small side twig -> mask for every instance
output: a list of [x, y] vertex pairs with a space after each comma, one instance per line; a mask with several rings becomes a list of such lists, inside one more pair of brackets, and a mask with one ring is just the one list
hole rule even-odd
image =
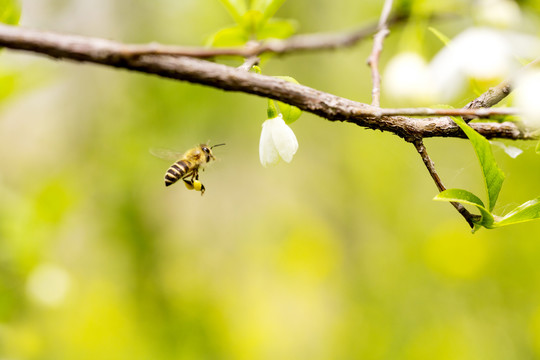
[[[427, 169], [435, 183], [440, 193], [445, 190], [446, 190], [436, 170], [433, 162], [429, 156], [425, 147], [421, 139], [416, 139], [413, 143], [417, 151], [420, 155]], [[450, 202], [456, 209], [465, 219], [472, 229], [474, 226], [474, 220], [480, 216], [472, 214], [461, 204], [456, 202]]]
[[[143, 44], [125, 44], [123, 48], [123, 56], [130, 57], [138, 57], [146, 55], [159, 55], [182, 56], [201, 58], [213, 58], [217, 56], [239, 56], [247, 58], [255, 56], [259, 56], [265, 53], [271, 53], [282, 55], [298, 52], [329, 50], [353, 46], [359, 42], [371, 36], [377, 32], [378, 28], [377, 24], [372, 24], [352, 30], [343, 32], [303, 34], [296, 35], [284, 40], [275, 39], [257, 42], [251, 42], [242, 47], [225, 47], [221, 48], [195, 47], [167, 45], [157, 43]], [[406, 17], [399, 15], [391, 17], [388, 21], [388, 25], [393, 25], [403, 21]]]
[[259, 64], [260, 60], [261, 59], [257, 56], [253, 56], [246, 58], [243, 64], [237, 67], [237, 69], [245, 71], [249, 71], [252, 67]]
[[374, 41], [372, 51], [367, 62], [371, 69], [373, 86], [372, 89], [372, 106], [380, 106], [380, 83], [381, 81], [379, 69], [379, 60], [383, 47], [383, 42], [390, 32], [388, 28], [388, 19], [392, 6], [393, 0], [385, 0], [378, 26], [378, 30], [374, 37]]

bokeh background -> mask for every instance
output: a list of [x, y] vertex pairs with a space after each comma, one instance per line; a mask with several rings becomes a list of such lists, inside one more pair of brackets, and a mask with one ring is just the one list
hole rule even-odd
[[[258, 142], [266, 111], [266, 99], [102, 67], [57, 61], [2, 49], [0, 71], [0, 359], [462, 359], [540, 359], [540, 221], [472, 234], [466, 223], [449, 204], [431, 201], [437, 191], [414, 148], [395, 136], [305, 114], [292, 125], [301, 146], [292, 163], [264, 169], [259, 163]], [[155, 41], [171, 44], [200, 45], [215, 31], [233, 22], [218, 0], [23, 0], [22, 26], [141, 43]], [[350, 49], [273, 58], [262, 65], [264, 74], [293, 76], [306, 85], [363, 102], [370, 102], [370, 73], [365, 61], [371, 49], [371, 40]], [[276, 16], [297, 19], [299, 33], [346, 30], [378, 20], [382, 2], [299, 0], [286, 2]], [[206, 140], [228, 143], [214, 151], [219, 159], [201, 175], [208, 190], [203, 197], [180, 186], [164, 187], [163, 176], [170, 163], [151, 156], [148, 149], [158, 147], [183, 151]], [[432, 139], [425, 141], [447, 187], [461, 187], [483, 195], [480, 170], [471, 145], [460, 139]], [[520, 142], [524, 153], [514, 160], [495, 147], [495, 155], [507, 176], [496, 210], [501, 214], [539, 194], [540, 167], [533, 143]], [[442, 2], [408, 0], [428, 12], [456, 14], [430, 24], [451, 37], [475, 23], [473, 1]], [[382, 66], [413, 39], [421, 38], [421, 50], [428, 59], [444, 45], [431, 33], [420, 32], [418, 24], [393, 27], [382, 56]], [[538, 35], [539, 5], [534, 1], [520, 1], [523, 20], [517, 29]], [[462, 106], [476, 95], [471, 89], [451, 105]], [[393, 107], [399, 102], [383, 94], [382, 106]]]

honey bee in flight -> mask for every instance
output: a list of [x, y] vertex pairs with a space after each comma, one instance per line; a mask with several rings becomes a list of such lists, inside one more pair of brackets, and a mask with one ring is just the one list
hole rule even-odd
[[186, 187], [191, 190], [196, 190], [201, 192], [202, 196], [205, 191], [205, 187], [199, 180], [199, 170], [205, 165], [215, 158], [211, 150], [215, 147], [225, 145], [224, 143], [212, 146], [211, 147], [205, 144], [201, 144], [189, 150], [182, 155], [171, 151], [158, 149], [151, 149], [151, 153], [158, 157], [169, 159], [173, 158], [180, 159], [171, 165], [165, 174], [165, 185], [169, 186], [182, 179]]

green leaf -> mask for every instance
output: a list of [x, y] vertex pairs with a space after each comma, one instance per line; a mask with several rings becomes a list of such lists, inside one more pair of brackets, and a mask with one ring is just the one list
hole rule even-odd
[[[300, 109], [294, 106], [281, 102], [277, 101], [281, 113], [282, 113], [284, 120], [287, 124], [291, 124], [299, 118], [302, 113]], [[274, 76], [277, 78], [282, 79], [286, 81], [298, 84], [300, 83], [297, 80], [289, 76]]]
[[301, 115], [302, 114], [302, 110], [294, 106], [287, 104], [279, 102], [278, 103], [279, 107], [282, 114], [285, 122], [288, 124], [290, 124], [297, 120]]
[[219, 0], [225, 7], [229, 13], [238, 24], [240, 24], [242, 16], [247, 10], [245, 0]]
[[478, 208], [482, 216], [481, 220], [476, 223], [487, 228], [493, 228], [494, 218], [492, 214], [486, 209], [483, 202], [477, 196], [470, 192], [466, 190], [460, 189], [448, 189], [435, 196], [434, 200], [440, 201], [457, 202], [463, 204], [472, 205]]
[[255, 65], [249, 70], [252, 72], [254, 72], [258, 74], [262, 74], [262, 71], [260, 67], [256, 65]]
[[463, 119], [459, 117], [451, 117], [464, 132], [471, 142], [473, 146], [481, 165], [483, 176], [485, 182], [488, 198], [488, 207], [489, 211], [492, 211], [495, 205], [504, 180], [505, 175], [496, 163], [489, 141], [465, 123]]
[[262, 13], [265, 20], [271, 18], [277, 11], [281, 7], [285, 0], [252, 0], [251, 3], [250, 9], [259, 11]]
[[243, 28], [239, 26], [234, 26], [225, 28], [219, 30], [208, 39], [206, 43], [207, 46], [218, 47], [227, 47], [242, 46], [250, 39]]
[[244, 29], [246, 33], [252, 35], [256, 34], [259, 29], [264, 23], [264, 17], [263, 13], [257, 10], [250, 10], [243, 14], [241, 19], [240, 24]]
[[450, 41], [450, 38], [445, 35], [436, 29], [432, 27], [428, 27], [428, 30], [432, 32], [446, 47]]
[[0, 22], [12, 25], [18, 24], [20, 18], [21, 10], [20, 6], [19, 1], [15, 0], [0, 0]]
[[519, 206], [501, 219], [495, 223], [495, 226], [504, 226], [532, 220], [540, 218], [540, 197], [530, 200]]
[[540, 140], [537, 144], [536, 148], [535, 150], [537, 154], [540, 154]]
[[297, 23], [293, 20], [277, 19], [271, 19], [262, 26], [257, 32], [257, 39], [261, 40], [270, 38], [283, 39], [288, 38], [296, 32], [297, 27]]

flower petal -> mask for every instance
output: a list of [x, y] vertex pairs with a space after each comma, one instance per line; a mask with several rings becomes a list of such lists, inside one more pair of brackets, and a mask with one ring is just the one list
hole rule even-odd
[[268, 119], [263, 123], [259, 147], [260, 163], [265, 167], [276, 164], [279, 160], [278, 150], [275, 147], [272, 136], [272, 119]]
[[495, 141], [491, 140], [490, 143], [504, 150], [506, 154], [512, 158], [516, 158], [518, 156], [522, 153], [523, 153], [523, 150], [513, 146], [509, 146], [499, 141]]
[[434, 92], [430, 88], [430, 84], [431, 78], [427, 64], [423, 58], [418, 54], [414, 52], [404, 52], [395, 56], [388, 62], [383, 79], [384, 83], [384, 88], [397, 100], [406, 103], [412, 103], [419, 106], [433, 103], [432, 98]]
[[515, 85], [514, 98], [514, 103], [522, 112], [522, 121], [526, 127], [536, 129], [540, 129], [540, 103], [538, 100], [538, 95], [540, 92], [540, 71], [536, 70], [527, 71], [517, 78]]
[[279, 116], [275, 118], [267, 121], [272, 121], [271, 129], [272, 133], [272, 137], [275, 148], [279, 154], [279, 155], [284, 161], [289, 162], [291, 161], [298, 148], [298, 143], [295, 135], [291, 128], [287, 125], [280, 114]]

